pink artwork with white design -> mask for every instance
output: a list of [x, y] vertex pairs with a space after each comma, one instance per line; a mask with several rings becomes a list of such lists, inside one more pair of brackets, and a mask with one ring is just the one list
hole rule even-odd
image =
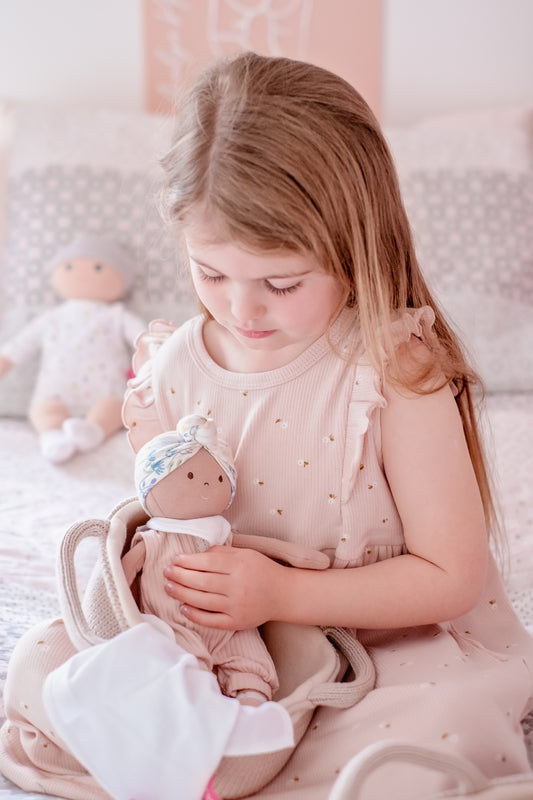
[[380, 109], [382, 45], [382, 0], [337, 0], [333, 3], [313, 0], [189, 0], [144, 0], [144, 29], [147, 108], [153, 111], [169, 111], [176, 96], [198, 70], [212, 59], [244, 50], [252, 50], [269, 55], [280, 55], [310, 61], [340, 74], [356, 87], [378, 114]]

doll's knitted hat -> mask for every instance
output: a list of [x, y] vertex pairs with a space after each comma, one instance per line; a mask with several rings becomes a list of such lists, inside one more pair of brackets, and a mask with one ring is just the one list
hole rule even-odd
[[131, 288], [135, 271], [135, 264], [132, 256], [123, 245], [108, 237], [86, 233], [80, 233], [67, 244], [58, 250], [50, 260], [48, 265], [50, 273], [59, 264], [70, 259], [87, 257], [96, 259], [111, 265], [118, 271], [124, 280], [127, 291]]
[[218, 438], [216, 427], [213, 420], [199, 415], [187, 415], [179, 421], [175, 430], [165, 432], [154, 437], [140, 449], [136, 457], [134, 478], [140, 500], [143, 505], [148, 492], [160, 481], [193, 456], [203, 447], [212, 455], [228, 477], [231, 489], [231, 496], [228, 505], [233, 501], [236, 485], [236, 472], [231, 451], [227, 443]]

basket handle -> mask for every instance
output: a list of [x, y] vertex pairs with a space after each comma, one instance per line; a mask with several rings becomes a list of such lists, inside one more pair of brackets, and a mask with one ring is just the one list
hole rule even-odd
[[368, 777], [382, 765], [394, 761], [408, 763], [441, 772], [457, 780], [459, 794], [450, 793], [450, 798], [456, 796], [457, 798], [487, 789], [491, 785], [488, 780], [474, 764], [451, 754], [400, 740], [384, 740], [368, 746], [351, 759], [342, 770], [327, 800], [358, 800], [363, 785]]
[[376, 679], [375, 667], [368, 653], [364, 647], [357, 639], [352, 631], [339, 627], [324, 627], [322, 629], [325, 635], [346, 659], [354, 674], [353, 680], [344, 682], [335, 681], [324, 683], [316, 687], [309, 697], [314, 704], [340, 708], [349, 708], [361, 700], [374, 688]]
[[62, 615], [67, 631], [74, 645], [80, 650], [107, 640], [99, 636], [91, 629], [85, 615], [79, 593], [79, 589], [76, 575], [75, 558], [78, 547], [87, 538], [97, 539], [100, 559], [99, 572], [104, 582], [107, 599], [117, 627], [121, 632], [131, 627], [124, 615], [106, 545], [110, 524], [110, 520], [90, 519], [73, 525], [68, 529], [60, 544], [58, 560], [58, 570], [59, 598]]

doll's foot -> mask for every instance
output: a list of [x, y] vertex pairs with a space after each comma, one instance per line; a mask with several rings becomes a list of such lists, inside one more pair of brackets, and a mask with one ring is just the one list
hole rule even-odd
[[44, 458], [55, 464], [64, 462], [68, 460], [74, 455], [75, 449], [74, 444], [66, 436], [62, 429], [52, 429], [41, 434], [39, 439], [41, 452]]
[[62, 428], [66, 437], [77, 451], [86, 452], [96, 448], [102, 443], [105, 437], [104, 431], [98, 424], [90, 422], [81, 418], [68, 418], [63, 423]]
[[258, 691], [254, 690], [244, 690], [237, 693], [237, 698], [241, 705], [244, 705], [256, 707], [261, 705], [267, 701], [267, 697], [262, 693]]

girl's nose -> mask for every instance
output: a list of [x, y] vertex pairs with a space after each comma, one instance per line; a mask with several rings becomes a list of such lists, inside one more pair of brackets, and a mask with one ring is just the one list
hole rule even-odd
[[233, 316], [239, 323], [243, 324], [260, 318], [265, 312], [265, 307], [257, 296], [253, 290], [245, 289], [235, 290], [231, 300], [231, 307]]

